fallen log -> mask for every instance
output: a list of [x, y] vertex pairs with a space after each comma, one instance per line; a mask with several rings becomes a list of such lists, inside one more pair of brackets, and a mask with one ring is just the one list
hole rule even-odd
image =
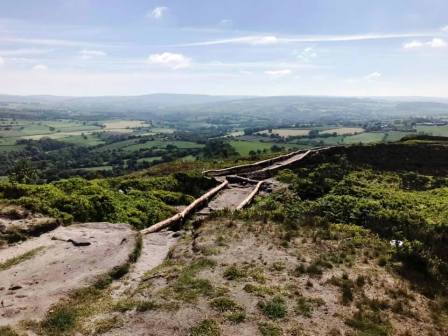
[[266, 181], [259, 181], [253, 191], [236, 207], [236, 210], [240, 210], [242, 209], [250, 203], [257, 194], [259, 191], [261, 187], [265, 182]]
[[173, 225], [182, 222], [193, 212], [199, 207], [205, 203], [212, 197], [228, 185], [229, 182], [226, 180], [216, 187], [210, 190], [194, 201], [189, 205], [182, 211], [169, 218], [155, 224], [148, 228], [141, 230], [141, 234], [147, 234], [156, 232]]

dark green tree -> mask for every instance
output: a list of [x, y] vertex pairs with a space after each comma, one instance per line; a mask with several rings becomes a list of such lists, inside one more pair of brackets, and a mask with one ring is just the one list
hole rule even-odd
[[35, 182], [37, 180], [38, 176], [36, 169], [32, 165], [30, 160], [20, 159], [10, 171], [8, 175], [9, 180], [14, 183], [23, 183], [27, 184]]

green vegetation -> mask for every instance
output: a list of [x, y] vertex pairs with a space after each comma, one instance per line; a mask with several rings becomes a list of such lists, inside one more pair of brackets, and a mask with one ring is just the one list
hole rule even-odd
[[[447, 270], [448, 260], [443, 242], [448, 238], [448, 227], [445, 222], [448, 215], [448, 178], [424, 175], [413, 172], [382, 172], [350, 165], [343, 157], [335, 161], [315, 164], [309, 167], [298, 169], [295, 178], [291, 172], [280, 173], [280, 179], [291, 182], [291, 188], [297, 196], [274, 196], [259, 203], [258, 207], [274, 210], [268, 217], [280, 219], [293, 225], [298, 220], [313, 217], [315, 222], [326, 223], [339, 223], [356, 224], [369, 229], [385, 238], [402, 242], [396, 249], [395, 257], [403, 263], [403, 272], [410, 276], [416, 272], [439, 284], [446, 288], [448, 276]], [[321, 273], [322, 262], [303, 268], [303, 271], [313, 274]], [[348, 287], [343, 287], [344, 302], [351, 302], [351, 295]], [[380, 256], [377, 262], [383, 266], [387, 265], [387, 259]], [[279, 205], [276, 197], [284, 198]], [[429, 290], [435, 290], [435, 287], [427, 286]]]
[[170, 206], [189, 204], [195, 197], [213, 186], [214, 182], [199, 175], [182, 173], [164, 177], [127, 177], [104, 180], [94, 180], [88, 181], [81, 178], [73, 178], [43, 185], [18, 184], [5, 181], [0, 182], [0, 196], [4, 201], [21, 205], [26, 208], [59, 218], [68, 223], [73, 220], [82, 222], [93, 221], [126, 222], [131, 224], [140, 229], [151, 225], [170, 216], [175, 210]]
[[287, 309], [285, 304], [285, 300], [281, 297], [279, 296], [275, 296], [275, 297], [269, 300], [264, 301], [260, 301], [258, 304], [259, 307], [266, 316], [272, 319], [279, 319], [285, 317], [287, 313]]
[[207, 319], [202, 321], [198, 324], [198, 325], [190, 329], [190, 331], [189, 335], [192, 336], [217, 336], [221, 335], [220, 329], [218, 324], [216, 321]]
[[167, 292], [168, 295], [173, 297], [178, 300], [190, 302], [195, 301], [200, 295], [209, 296], [214, 295], [214, 289], [209, 280], [198, 278], [197, 275], [203, 269], [214, 267], [216, 263], [209, 259], [202, 258], [194, 261], [183, 269], [176, 280], [172, 285]]
[[235, 302], [231, 299], [227, 297], [219, 297], [215, 299], [214, 299], [210, 302], [211, 306], [216, 310], [220, 312], [234, 311], [238, 311], [242, 308]]
[[235, 265], [231, 265], [233, 266], [230, 266], [225, 270], [223, 275], [225, 279], [230, 280], [236, 280], [241, 279], [247, 277], [247, 271], [244, 269]]
[[258, 152], [256, 151], [265, 152], [270, 152], [273, 146], [282, 147], [287, 150], [292, 149], [300, 149], [301, 146], [292, 144], [286, 144], [280, 143], [280, 144], [273, 142], [249, 141], [243, 141], [237, 140], [239, 141], [230, 141], [230, 145], [242, 156], [249, 156], [251, 152]]
[[244, 312], [231, 312], [233, 313], [226, 314], [226, 319], [236, 324], [244, 322], [246, 319], [246, 313]]
[[9, 259], [5, 261], [0, 263], [0, 271], [3, 271], [8, 269], [23, 262], [32, 258], [40, 252], [44, 250], [46, 248], [44, 247], [39, 247], [31, 250], [21, 255]]
[[1, 326], [0, 329], [0, 335], [3, 336], [19, 336], [16, 332], [9, 327]]
[[259, 323], [259, 330], [262, 336], [280, 336], [282, 335], [282, 331], [281, 328], [271, 323], [267, 322], [261, 322], [263, 323]]

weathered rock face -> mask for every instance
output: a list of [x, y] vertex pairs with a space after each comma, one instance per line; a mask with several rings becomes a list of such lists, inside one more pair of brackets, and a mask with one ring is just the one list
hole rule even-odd
[[10, 264], [12, 260], [21, 260], [11, 266], [0, 268], [0, 325], [13, 325], [23, 320], [30, 319], [41, 319], [50, 307], [68, 294], [72, 290], [86, 286], [94, 282], [97, 276], [101, 275], [126, 262], [135, 245], [136, 234], [128, 224], [97, 223], [73, 224], [68, 227], [60, 227], [53, 231], [28, 240], [20, 244], [0, 250], [0, 265]]
[[54, 229], [60, 224], [57, 220], [39, 213], [34, 213], [17, 205], [0, 205], [0, 247], [6, 246], [8, 242], [16, 242], [25, 239], [30, 236], [36, 236]]

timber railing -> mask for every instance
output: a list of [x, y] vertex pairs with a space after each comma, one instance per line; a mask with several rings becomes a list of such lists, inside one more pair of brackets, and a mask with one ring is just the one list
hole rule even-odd
[[255, 169], [260, 169], [268, 166], [279, 161], [285, 160], [298, 154], [306, 152], [306, 150], [299, 150], [286, 154], [269, 159], [264, 160], [249, 164], [240, 165], [222, 169], [210, 170], [204, 171], [203, 174], [206, 175], [214, 176], [231, 175], [243, 173], [252, 171]]
[[141, 231], [142, 234], [146, 234], [156, 232], [168, 227], [182, 222], [188, 217], [196, 210], [200, 207], [207, 203], [209, 199], [216, 195], [216, 194], [227, 186], [229, 182], [226, 179], [224, 182], [210, 190], [194, 201], [183, 210], [175, 215], [152, 226]]

